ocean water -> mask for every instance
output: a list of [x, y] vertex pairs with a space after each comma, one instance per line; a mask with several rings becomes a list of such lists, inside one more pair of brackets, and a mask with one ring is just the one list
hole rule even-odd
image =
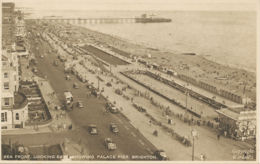
[[[131, 18], [139, 16], [144, 13], [151, 14], [161, 17], [171, 18], [173, 22], [167, 23], [158, 23], [140, 24], [136, 23], [128, 24], [90, 24], [80, 25], [87, 28], [104, 33], [116, 36], [128, 40], [132, 42], [167, 51], [176, 52], [193, 52], [199, 55], [205, 56], [206, 58], [223, 64], [241, 68], [255, 72], [256, 70], [256, 12], [242, 11], [72, 11], [68, 12], [61, 11], [57, 12], [53, 12], [53, 15], [61, 15], [64, 17], [105, 18], [110, 17]], [[47, 13], [50, 15], [51, 11]]]

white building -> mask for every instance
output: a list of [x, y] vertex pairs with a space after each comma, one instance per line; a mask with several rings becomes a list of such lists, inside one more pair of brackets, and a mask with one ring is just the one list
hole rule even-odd
[[14, 53], [7, 53], [7, 51], [3, 50], [2, 59], [2, 63], [1, 92], [1, 125], [2, 129], [20, 128], [24, 127], [24, 123], [28, 118], [28, 105], [26, 97], [22, 94], [18, 92], [19, 86], [18, 62], [17, 55]]

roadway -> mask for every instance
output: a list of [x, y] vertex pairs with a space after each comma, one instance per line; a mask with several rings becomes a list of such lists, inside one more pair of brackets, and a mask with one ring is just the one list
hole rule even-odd
[[[120, 114], [104, 113], [106, 101], [102, 98], [98, 98], [92, 97], [87, 96], [90, 91], [86, 88], [85, 84], [79, 81], [76, 77], [72, 76], [71, 80], [65, 80], [65, 76], [66, 76], [64, 72], [63, 63], [61, 63], [57, 66], [53, 66], [53, 61], [57, 59], [55, 54], [51, 54], [48, 50], [50, 49], [49, 45], [43, 41], [38, 41], [40, 40], [34, 35], [30, 35], [34, 38], [29, 38], [30, 44], [38, 62], [37, 66], [38, 70], [41, 74], [46, 75], [51, 85], [55, 91], [60, 101], [64, 101], [64, 96], [63, 94], [65, 90], [71, 91], [74, 97], [74, 102], [80, 100], [83, 102], [84, 108], [75, 108], [69, 112], [69, 115], [72, 120], [74, 129], [71, 133], [75, 136], [79, 137], [86, 146], [88, 150], [89, 154], [96, 155], [127, 155], [131, 158], [132, 155], [151, 155], [156, 148], [133, 127], [125, 117]], [[107, 136], [113, 139], [117, 145], [117, 150], [113, 151], [109, 151], [105, 148], [104, 144], [104, 140]], [[99, 133], [97, 136], [93, 136], [88, 133], [87, 128], [89, 124], [96, 124], [98, 128]], [[113, 122], [117, 124], [119, 129], [119, 135], [116, 135], [111, 132], [109, 128], [109, 124]], [[79, 86], [79, 89], [74, 89], [72, 84], [76, 82]], [[38, 42], [33, 39], [37, 38]], [[44, 54], [43, 58], [39, 57]]]

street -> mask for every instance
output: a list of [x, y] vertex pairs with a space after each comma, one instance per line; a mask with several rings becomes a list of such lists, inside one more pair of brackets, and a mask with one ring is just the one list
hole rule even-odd
[[[89, 89], [87, 89], [85, 84], [79, 81], [75, 76], [71, 76], [71, 80], [65, 80], [65, 76], [64, 69], [62, 63], [57, 66], [53, 66], [53, 62], [56, 58], [55, 54], [50, 54], [46, 53], [49, 47], [46, 43], [40, 41], [42, 46], [39, 46], [39, 50], [34, 49], [38, 63], [37, 65], [38, 71], [45, 76], [47, 76], [47, 78], [54, 89], [60, 101], [63, 103], [64, 99], [63, 95], [66, 90], [71, 91], [74, 98], [74, 102], [82, 101], [84, 108], [79, 108], [75, 107], [69, 114], [73, 122], [73, 134], [79, 137], [86, 146], [90, 154], [98, 155], [102, 154], [143, 155], [151, 155], [155, 148], [152, 144], [145, 139], [121, 114], [104, 113], [105, 109], [105, 105], [106, 101], [101, 96], [99, 99], [95, 97], [88, 97]], [[104, 139], [108, 137], [113, 139], [117, 145], [117, 150], [113, 152], [109, 152], [104, 145]], [[97, 136], [92, 136], [88, 133], [87, 129], [89, 124], [93, 124], [97, 125], [99, 133]], [[109, 128], [110, 123], [114, 123], [118, 125], [119, 131], [120, 131], [118, 135], [112, 133]], [[79, 89], [74, 89], [72, 84], [76, 82], [79, 86]], [[36, 47], [35, 43], [31, 40], [32, 47]], [[39, 57], [44, 54], [44, 59]]]

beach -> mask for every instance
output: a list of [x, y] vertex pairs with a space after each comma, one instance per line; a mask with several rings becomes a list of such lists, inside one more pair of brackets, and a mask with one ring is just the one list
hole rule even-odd
[[[137, 44], [125, 39], [119, 37], [113, 36], [96, 31], [88, 29], [84, 27], [73, 27], [78, 30], [86, 37], [84, 39], [85, 43], [98, 44], [102, 44], [102, 46], [107, 47], [111, 46], [117, 48], [133, 55], [142, 57], [146, 57], [149, 62], [155, 62], [160, 65], [166, 66], [172, 69], [181, 74], [194, 78], [199, 81], [202, 81], [217, 87], [240, 95], [244, 95], [249, 97], [253, 100], [257, 99], [256, 98], [256, 74], [252, 72], [242, 69], [221, 64], [207, 59], [203, 56], [196, 55], [192, 56], [188, 55], [183, 55], [179, 53], [175, 53], [152, 48]], [[152, 58], [147, 58], [148, 53]]]

